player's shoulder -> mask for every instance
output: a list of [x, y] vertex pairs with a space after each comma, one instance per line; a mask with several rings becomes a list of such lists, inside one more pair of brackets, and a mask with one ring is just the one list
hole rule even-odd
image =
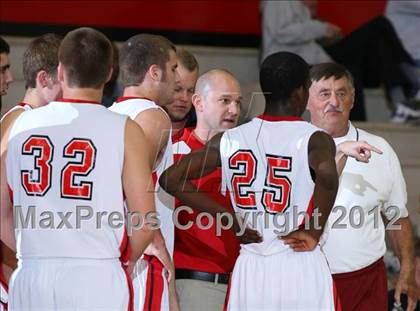
[[165, 111], [158, 106], [156, 104], [156, 108], [150, 109], [146, 109], [138, 113], [134, 119], [141, 125], [145, 124], [146, 123], [152, 124], [155, 126], [153, 127], [158, 127], [162, 129], [162, 130], [166, 130], [171, 128], [171, 122], [169, 117]]
[[254, 118], [233, 128], [229, 129], [224, 132], [224, 136], [228, 136], [237, 134], [242, 133], [250, 133], [254, 132], [254, 129], [258, 127], [260, 122], [258, 118]]
[[5, 113], [3, 117], [1, 119], [1, 124], [4, 125], [12, 123], [16, 120], [16, 118], [22, 114], [26, 110], [22, 107], [20, 107], [18, 108], [9, 110], [9, 111]]

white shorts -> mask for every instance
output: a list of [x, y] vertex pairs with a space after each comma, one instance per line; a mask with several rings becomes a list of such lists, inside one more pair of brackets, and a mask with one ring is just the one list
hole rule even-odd
[[0, 266], [0, 311], [2, 311], [7, 310], [8, 294], [8, 286], [4, 276], [1, 269], [1, 263]]
[[144, 255], [143, 258], [138, 261], [134, 270], [133, 288], [134, 290], [134, 311], [169, 311], [169, 301], [168, 284], [165, 275], [166, 271], [162, 264], [156, 257]]
[[0, 311], [2, 311], [6, 310], [8, 298], [8, 295], [7, 290], [5, 286], [4, 287], [1, 281], [0, 283]]
[[318, 247], [312, 252], [295, 252], [291, 249], [274, 255], [264, 256], [242, 250], [237, 260], [231, 277], [227, 299], [227, 310], [243, 311], [296, 310], [302, 311], [311, 310], [334, 310], [333, 280], [324, 255]]
[[9, 311], [37, 311], [41, 310], [50, 311], [82, 310], [91, 311], [118, 310], [125, 311], [129, 310], [131, 280], [122, 267], [119, 259], [74, 259], [70, 258], [62, 259], [56, 258], [52, 259], [28, 259], [20, 260], [17, 268], [13, 274], [9, 284]]

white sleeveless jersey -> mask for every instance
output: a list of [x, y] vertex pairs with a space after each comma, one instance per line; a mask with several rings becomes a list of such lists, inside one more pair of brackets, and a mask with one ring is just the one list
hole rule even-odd
[[263, 255], [269, 255], [289, 249], [277, 236], [296, 230], [303, 222], [305, 213], [311, 213], [314, 184], [311, 177], [308, 161], [308, 142], [311, 135], [319, 129], [299, 118], [280, 118], [268, 116], [260, 116], [243, 125], [225, 132], [221, 138], [220, 147], [223, 179], [227, 184], [235, 211], [245, 218], [249, 226], [259, 231], [263, 237], [263, 242], [240, 246], [246, 250]]
[[21, 102], [22, 103], [20, 103], [13, 107], [3, 115], [0, 121], [3, 121], [6, 116], [13, 111], [21, 109], [25, 111], [31, 110], [32, 108], [29, 104]]
[[[173, 254], [174, 236], [174, 226], [172, 218], [172, 215], [175, 204], [175, 199], [161, 188], [157, 182], [161, 174], [169, 167], [173, 164], [172, 135], [172, 129], [169, 129], [169, 137], [162, 157], [160, 161], [156, 166], [154, 170], [154, 178], [156, 182], [155, 189], [155, 201], [156, 209], [159, 214], [161, 225], [160, 229], [165, 240], [167, 249], [171, 255]], [[109, 109], [120, 114], [127, 115], [133, 120], [142, 112], [149, 109], [160, 109], [167, 115], [163, 109], [152, 101], [144, 98], [125, 98], [123, 97], [112, 105]]]
[[17, 258], [67, 257], [103, 259], [120, 257], [120, 252], [127, 240], [125, 235], [122, 181], [122, 173], [124, 154], [124, 135], [126, 118], [111, 112], [101, 105], [73, 100], [50, 102], [47, 106], [22, 113], [11, 128], [6, 159], [8, 184], [12, 192], [15, 215], [17, 248]]

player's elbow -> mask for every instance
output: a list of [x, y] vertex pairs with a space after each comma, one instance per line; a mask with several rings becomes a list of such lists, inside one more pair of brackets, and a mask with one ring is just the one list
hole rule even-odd
[[338, 174], [334, 165], [328, 165], [316, 171], [316, 180], [315, 182], [321, 186], [323, 188], [328, 191], [335, 192], [337, 192], [339, 183]]

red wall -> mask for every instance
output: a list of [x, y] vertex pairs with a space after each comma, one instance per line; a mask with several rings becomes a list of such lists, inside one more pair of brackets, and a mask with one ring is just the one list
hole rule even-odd
[[[179, 0], [165, 1], [71, 1], [64, 0], [56, 1], [2, 1], [0, 3], [0, 16], [2, 22], [73, 25], [85, 25], [103, 27], [115, 27], [164, 30], [219, 32], [229, 34], [260, 34], [259, 0], [246, 0], [240, 1], [236, 0], [222, 1], [218, 0], [202, 1], [183, 1]], [[347, 33], [373, 17], [382, 14], [385, 4], [385, 0], [357, 1], [358, 0], [340, 1], [319, 0], [319, 14], [322, 18], [335, 23], [342, 27], [343, 31]]]

